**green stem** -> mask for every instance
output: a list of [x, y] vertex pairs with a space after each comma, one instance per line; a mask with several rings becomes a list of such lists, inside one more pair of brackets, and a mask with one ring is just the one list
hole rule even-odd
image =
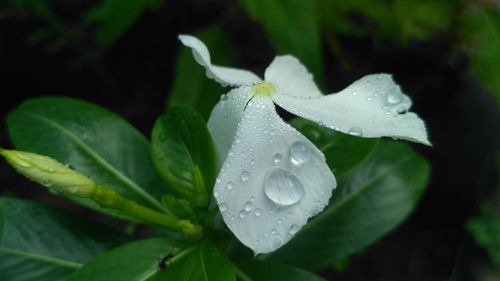
[[202, 237], [203, 233], [201, 226], [196, 225], [186, 220], [180, 220], [176, 218], [141, 205], [133, 201], [127, 199], [123, 197], [114, 190], [109, 188], [97, 185], [93, 193], [89, 198], [103, 207], [122, 211], [124, 213], [144, 221], [159, 225], [182, 232], [189, 238], [196, 240], [200, 239]]

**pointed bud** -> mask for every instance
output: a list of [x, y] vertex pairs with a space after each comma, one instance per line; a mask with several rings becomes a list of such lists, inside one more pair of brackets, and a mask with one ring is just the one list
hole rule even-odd
[[86, 176], [72, 169], [49, 157], [33, 153], [13, 150], [6, 150], [0, 149], [0, 155], [4, 157], [8, 163], [20, 173], [35, 182], [45, 186], [58, 193], [67, 193], [83, 197], [88, 197], [92, 196], [95, 190], [96, 183]]

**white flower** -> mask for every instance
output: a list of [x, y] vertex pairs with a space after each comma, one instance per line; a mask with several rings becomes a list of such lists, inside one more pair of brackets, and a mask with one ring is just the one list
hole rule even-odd
[[310, 141], [280, 118], [275, 110], [275, 104], [292, 113], [338, 131], [362, 137], [376, 137], [387, 136], [404, 139], [430, 145], [424, 123], [416, 114], [408, 112], [411, 102], [387, 74], [367, 75], [337, 94], [322, 95], [306, 68], [293, 55], [277, 56], [266, 70], [264, 81], [250, 71], [218, 66], [211, 64], [209, 51], [201, 41], [192, 36], [180, 35], [179, 39], [192, 50], [195, 60], [205, 68], [208, 77], [222, 84], [234, 87], [227, 95], [223, 95], [211, 113], [208, 126], [215, 143], [218, 156], [222, 166], [214, 188], [214, 194], [224, 221], [240, 241], [257, 253], [267, 253], [275, 250], [285, 244], [306, 224], [308, 219], [321, 211], [328, 204], [332, 191], [336, 186], [336, 179], [326, 164], [324, 155]]

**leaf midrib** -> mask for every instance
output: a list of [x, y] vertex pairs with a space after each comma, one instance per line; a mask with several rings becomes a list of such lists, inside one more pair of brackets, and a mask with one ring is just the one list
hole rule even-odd
[[165, 210], [161, 203], [154, 198], [141, 187], [125, 175], [115, 168], [109, 163], [95, 152], [86, 144], [70, 131], [58, 123], [44, 116], [24, 111], [21, 111], [21, 113], [44, 122], [48, 125], [51, 126], [57, 130], [59, 130], [69, 138], [79, 147], [100, 165], [106, 170], [107, 170], [126, 185], [132, 190], [157, 208], [163, 211]]
[[26, 258], [27, 259], [34, 260], [55, 265], [68, 268], [71, 269], [77, 269], [82, 268], [83, 264], [75, 262], [68, 261], [52, 257], [44, 256], [43, 255], [26, 252], [0, 247], [0, 253], [5, 253], [5, 254], [17, 256]]

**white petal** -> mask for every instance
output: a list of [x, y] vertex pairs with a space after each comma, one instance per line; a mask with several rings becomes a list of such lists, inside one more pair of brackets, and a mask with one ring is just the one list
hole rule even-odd
[[273, 102], [269, 97], [256, 95], [248, 104], [238, 128], [235, 140], [219, 174], [214, 189], [214, 194], [225, 222], [238, 239], [256, 253], [267, 253], [275, 250], [288, 242], [310, 217], [321, 211], [327, 204], [331, 195], [332, 189], [336, 187], [336, 180], [326, 164], [324, 156], [311, 142], [280, 118], [276, 113]]
[[228, 94], [221, 96], [221, 100], [216, 105], [212, 111], [209, 119], [207, 125], [215, 145], [219, 163], [222, 164], [233, 142], [237, 127], [243, 115], [243, 111], [247, 103], [254, 93], [251, 87], [244, 86], [231, 90]]
[[268, 67], [265, 72], [265, 80], [274, 84], [283, 94], [296, 97], [319, 97], [323, 95], [315, 83], [312, 74], [308, 72], [305, 66], [301, 64], [298, 59], [290, 55], [286, 55], [284, 56], [277, 56]]
[[273, 100], [282, 107], [293, 114], [315, 121], [322, 125], [342, 132], [364, 137], [377, 137], [386, 136], [404, 139], [430, 145], [424, 122], [414, 113], [407, 112], [411, 105], [411, 99], [402, 93], [400, 87], [393, 81], [391, 76], [387, 74], [377, 74], [365, 76], [337, 94], [333, 94], [317, 98], [305, 99], [290, 97], [280, 94], [272, 95]]
[[195, 37], [188, 35], [179, 35], [178, 38], [184, 45], [191, 48], [195, 60], [205, 68], [207, 77], [213, 79], [223, 85], [230, 85], [235, 86], [253, 84], [262, 80], [255, 74], [250, 71], [213, 65], [212, 66], [209, 52], [205, 44]]

